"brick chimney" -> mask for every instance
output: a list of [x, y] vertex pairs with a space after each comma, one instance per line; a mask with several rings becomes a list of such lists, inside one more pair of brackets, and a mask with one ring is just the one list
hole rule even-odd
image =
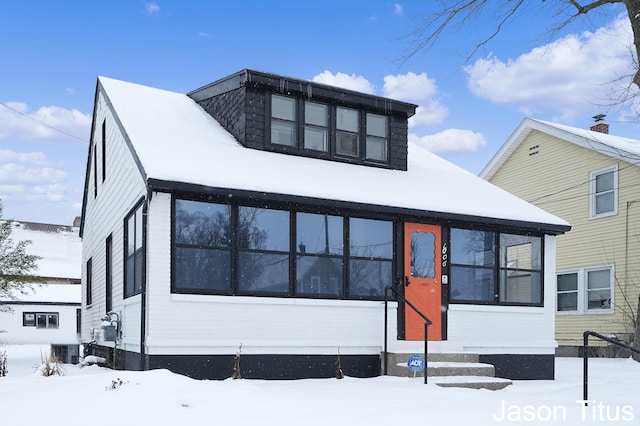
[[590, 130], [593, 131], [602, 133], [607, 134], [609, 133], [609, 124], [604, 121], [604, 118], [607, 116], [603, 114], [598, 114], [598, 115], [591, 117], [596, 121], [590, 126]]

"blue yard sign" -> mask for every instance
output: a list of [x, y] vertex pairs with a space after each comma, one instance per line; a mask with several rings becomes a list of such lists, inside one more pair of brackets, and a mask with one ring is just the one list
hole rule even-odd
[[408, 368], [414, 372], [419, 372], [425, 369], [425, 361], [424, 357], [420, 355], [415, 354], [413, 355], [412, 355], [408, 358], [407, 363]]

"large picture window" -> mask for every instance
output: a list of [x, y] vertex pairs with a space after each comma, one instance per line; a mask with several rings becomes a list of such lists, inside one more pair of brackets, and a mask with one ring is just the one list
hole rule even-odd
[[176, 290], [198, 292], [230, 292], [231, 288], [230, 274], [231, 256], [231, 209], [229, 205], [207, 203], [185, 200], [176, 200], [175, 205], [174, 238], [175, 243], [174, 286]]
[[143, 208], [141, 203], [125, 220], [125, 277], [124, 296], [127, 297], [140, 293], [142, 288], [144, 261], [143, 219], [142, 210]]
[[499, 304], [532, 305], [540, 306], [543, 302], [542, 275], [542, 237], [498, 233], [486, 231], [459, 229], [451, 229], [451, 302]]

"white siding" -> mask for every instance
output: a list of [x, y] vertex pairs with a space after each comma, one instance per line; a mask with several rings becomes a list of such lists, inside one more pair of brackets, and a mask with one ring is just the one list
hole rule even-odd
[[[43, 305], [32, 304], [28, 305], [11, 305], [13, 312], [0, 312], [0, 329], [5, 331], [0, 336], [0, 343], [9, 344], [78, 344], [78, 337], [76, 328], [76, 314], [77, 306], [43, 304]], [[23, 312], [52, 313], [58, 313], [58, 328], [37, 328], [33, 326], [23, 326]]]
[[[127, 316], [127, 327], [125, 331], [124, 349], [129, 349], [130, 345], [139, 345], [139, 332], [132, 329], [141, 321], [132, 322], [135, 315], [132, 311], [140, 312], [132, 305], [139, 304], [140, 296], [127, 299], [126, 313], [123, 301], [123, 218], [145, 194], [146, 186], [132, 155], [102, 94], [99, 94], [95, 107], [94, 117], [95, 127], [89, 154], [89, 170], [85, 200], [86, 205], [83, 234], [82, 280], [83, 284], [82, 299], [83, 308], [81, 337], [83, 342], [94, 340], [101, 344], [102, 333], [100, 318], [106, 313], [105, 304], [105, 240], [112, 233], [112, 266], [113, 310]], [[86, 261], [92, 257], [93, 279], [92, 305], [86, 307]], [[102, 182], [102, 159], [105, 154], [102, 150], [102, 122], [106, 119], [106, 180]], [[94, 166], [93, 149], [97, 149], [97, 196], [94, 196]]]

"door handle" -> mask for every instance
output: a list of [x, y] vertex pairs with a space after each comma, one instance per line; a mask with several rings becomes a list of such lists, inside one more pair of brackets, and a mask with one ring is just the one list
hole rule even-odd
[[410, 285], [410, 281], [409, 276], [405, 276], [405, 287], [408, 287]]

